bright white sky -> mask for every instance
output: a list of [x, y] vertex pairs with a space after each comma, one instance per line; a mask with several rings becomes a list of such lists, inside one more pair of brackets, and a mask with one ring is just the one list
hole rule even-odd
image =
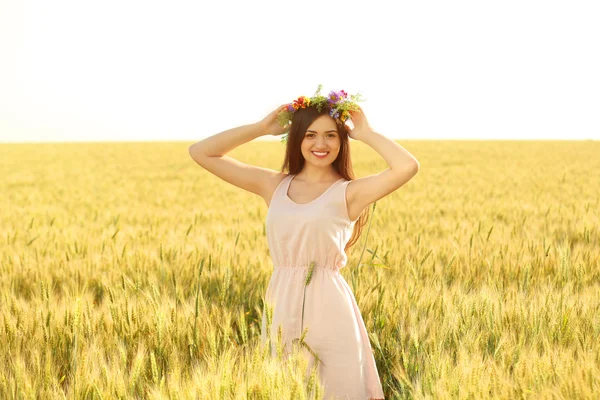
[[439, 138], [460, 139], [600, 139], [600, 3], [596, 1], [421, 1], [417, 2], [300, 0], [296, 1], [164, 1], [0, 0], [0, 142], [51, 141], [109, 141], [198, 140], [234, 126], [256, 122], [279, 105], [313, 93], [321, 82], [324, 91], [344, 89], [351, 94], [359, 92], [367, 99], [361, 105], [373, 129], [389, 137], [399, 139]]

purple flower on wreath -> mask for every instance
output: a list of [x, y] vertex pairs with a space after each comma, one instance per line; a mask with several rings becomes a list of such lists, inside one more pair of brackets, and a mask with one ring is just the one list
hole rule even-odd
[[291, 105], [293, 104], [288, 104], [287, 107], [287, 111], [292, 112], [296, 111], [295, 110], [295, 108]]
[[338, 93], [331, 91], [328, 97], [328, 102], [332, 107], [339, 99]]
[[329, 104], [332, 105], [339, 102], [348, 97], [348, 94], [343, 90], [339, 90], [341, 91], [332, 91], [329, 93], [328, 100]]

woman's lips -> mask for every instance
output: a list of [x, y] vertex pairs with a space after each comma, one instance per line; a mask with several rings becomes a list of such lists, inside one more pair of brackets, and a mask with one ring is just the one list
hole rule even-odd
[[[322, 152], [326, 154], [321, 155], [314, 153], [316, 152], [311, 152], [314, 156], [320, 159], [324, 158], [328, 156], [329, 152]], [[320, 152], [318, 153], [323, 153], [321, 152]]]

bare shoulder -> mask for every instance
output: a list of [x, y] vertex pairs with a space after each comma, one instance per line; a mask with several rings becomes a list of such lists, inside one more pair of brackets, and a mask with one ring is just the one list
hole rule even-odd
[[220, 156], [207, 156], [203, 153], [201, 148], [192, 145], [189, 149], [190, 155], [195, 162], [206, 170], [222, 180], [247, 191], [261, 196], [269, 204], [273, 192], [279, 183], [287, 174], [268, 168], [247, 164], [226, 155]]
[[357, 219], [365, 208], [376, 201], [388, 195], [398, 189], [409, 181], [418, 171], [418, 166], [413, 167], [409, 167], [404, 171], [399, 172], [393, 171], [389, 168], [380, 173], [352, 180], [347, 183], [346, 196], [346, 201], [348, 212], [348, 217], [353, 221]]

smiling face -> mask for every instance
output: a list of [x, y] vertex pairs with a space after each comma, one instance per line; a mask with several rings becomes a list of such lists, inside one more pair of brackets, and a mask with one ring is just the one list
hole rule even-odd
[[[306, 162], [318, 167], [330, 166], [337, 157], [340, 150], [340, 138], [335, 121], [328, 115], [321, 115], [310, 125], [304, 133], [304, 137], [301, 146], [301, 151]], [[319, 154], [313, 154], [316, 153], [328, 153], [324, 156], [319, 158]]]

